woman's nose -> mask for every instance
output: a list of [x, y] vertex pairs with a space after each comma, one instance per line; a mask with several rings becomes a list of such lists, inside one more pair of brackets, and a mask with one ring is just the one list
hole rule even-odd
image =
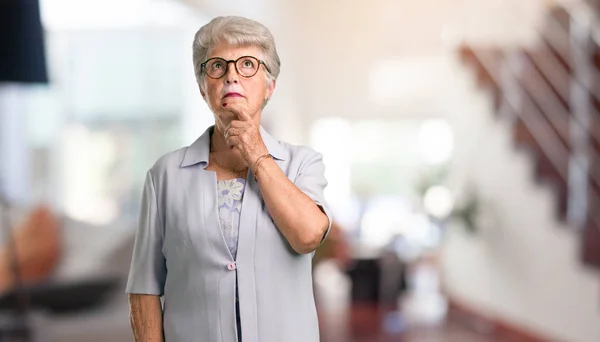
[[225, 79], [227, 83], [238, 83], [239, 81], [239, 76], [238, 74], [234, 63], [228, 63], [228, 67], [226, 72]]

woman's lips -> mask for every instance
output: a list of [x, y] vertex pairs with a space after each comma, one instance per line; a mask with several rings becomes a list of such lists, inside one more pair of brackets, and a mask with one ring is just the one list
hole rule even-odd
[[229, 92], [225, 94], [223, 98], [234, 97], [242, 97], [244, 96], [239, 93], [233, 92]]

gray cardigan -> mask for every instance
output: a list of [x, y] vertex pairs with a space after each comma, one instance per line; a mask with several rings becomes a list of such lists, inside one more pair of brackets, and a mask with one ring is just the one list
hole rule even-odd
[[[237, 338], [235, 319], [235, 284], [238, 279], [242, 334], [242, 342], [319, 342], [319, 332], [313, 292], [311, 264], [313, 254], [301, 255], [294, 252], [271, 218], [259, 191], [258, 184], [250, 171], [242, 204], [237, 262], [233, 260], [219, 228], [217, 206], [216, 173], [204, 170], [208, 162], [210, 137], [213, 127], [209, 127], [192, 145], [164, 155], [147, 173], [143, 194], [141, 212], [126, 291], [132, 294], [148, 294], [164, 296], [164, 330], [166, 342], [234, 342]], [[295, 146], [277, 141], [261, 128], [261, 135], [270, 153], [291, 181], [319, 205], [327, 215], [331, 226], [331, 216], [322, 196], [326, 183], [322, 155], [307, 147]]]

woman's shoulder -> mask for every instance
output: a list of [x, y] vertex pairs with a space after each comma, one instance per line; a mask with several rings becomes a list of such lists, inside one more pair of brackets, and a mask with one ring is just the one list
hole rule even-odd
[[291, 161], [301, 161], [307, 159], [311, 159], [317, 157], [322, 157], [322, 154], [313, 148], [308, 146], [302, 145], [296, 145], [282, 141], [279, 141], [280, 145], [286, 150], [287, 150]]
[[285, 142], [280, 142], [283, 148], [288, 151], [289, 159], [289, 163], [297, 165], [301, 165], [311, 161], [317, 160], [321, 160], [323, 158], [323, 154], [311, 147], [303, 145], [296, 145]]
[[173, 151], [168, 152], [159, 157], [152, 166], [149, 171], [154, 175], [158, 175], [163, 174], [171, 170], [179, 169], [186, 152], [189, 147], [186, 146]]
[[322, 155], [312, 148], [304, 145], [298, 145], [277, 139], [271, 135], [261, 127], [261, 135], [266, 146], [272, 156], [276, 159], [286, 161], [291, 164], [302, 164], [303, 161], [322, 157]]

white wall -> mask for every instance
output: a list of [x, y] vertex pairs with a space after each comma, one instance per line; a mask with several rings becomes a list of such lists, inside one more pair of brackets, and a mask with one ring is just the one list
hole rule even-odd
[[[475, 88], [471, 78], [464, 77], [456, 85], [455, 97], [449, 106], [454, 109], [454, 124], [456, 131], [456, 154], [449, 183], [454, 190], [461, 190], [467, 182], [478, 187], [484, 202], [480, 234], [473, 236], [466, 234], [458, 224], [450, 227], [442, 258], [445, 287], [452, 296], [467, 304], [478, 307], [502, 319], [548, 336], [571, 342], [600, 342], [600, 273], [583, 268], [579, 260], [579, 236], [555, 219], [555, 197], [549, 187], [535, 184], [532, 159], [523, 152], [517, 152], [512, 144], [508, 123], [493, 117], [489, 98]], [[465, 72], [456, 67], [457, 73]]]

